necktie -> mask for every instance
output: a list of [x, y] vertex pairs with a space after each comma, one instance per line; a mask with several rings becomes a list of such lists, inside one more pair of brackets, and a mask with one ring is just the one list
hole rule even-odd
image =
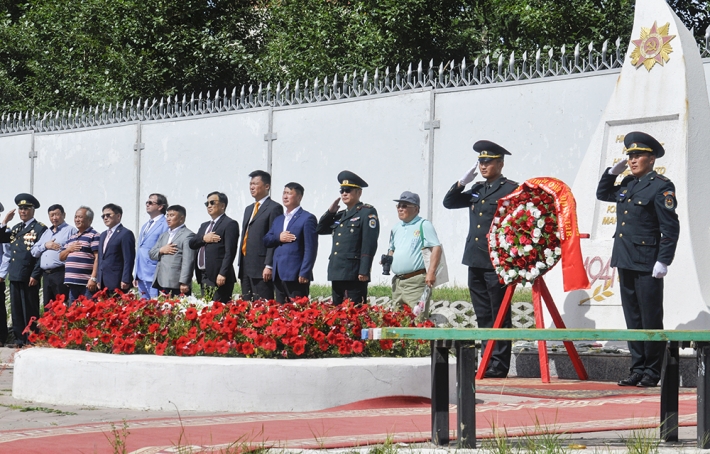
[[109, 230], [107, 234], [106, 238], [104, 242], [103, 249], [103, 253], [105, 253], [107, 246], [108, 243], [112, 235], [113, 231], [114, 230]]
[[141, 242], [144, 240], [154, 221], [155, 220], [151, 219], [148, 224], [145, 228], [142, 235]]
[[[247, 241], [249, 232], [249, 229], [247, 225], [247, 229], [244, 236], [243, 243], [241, 250], [242, 250], [242, 255], [245, 256], [246, 254]], [[255, 217], [258, 212], [260, 206], [260, 202], [256, 202], [255, 205], [250, 221]]]
[[[199, 251], [198, 254], [198, 268], [201, 269], [205, 269], [206, 265], [205, 256], [205, 246], [202, 246]], [[206, 231], [206, 234], [212, 232], [213, 227], [214, 225], [214, 221], [210, 221], [210, 223]]]

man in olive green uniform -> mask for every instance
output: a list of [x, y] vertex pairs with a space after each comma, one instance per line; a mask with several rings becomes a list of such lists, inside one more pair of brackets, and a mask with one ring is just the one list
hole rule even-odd
[[[665, 150], [655, 138], [642, 132], [631, 132], [625, 136], [624, 143], [628, 158], [605, 170], [598, 184], [597, 200], [616, 203], [617, 220], [611, 261], [611, 265], [618, 269], [622, 306], [628, 329], [663, 329], [663, 279], [667, 272], [667, 268], [673, 261], [679, 235], [679, 222], [676, 210], [677, 203], [674, 184], [666, 177], [652, 170], [656, 159], [664, 156]], [[662, 342], [628, 341], [632, 362], [629, 377], [618, 382], [620, 386], [652, 387], [658, 385], [666, 345]], [[617, 178], [629, 165], [631, 174], [622, 179], [619, 185], [614, 184]]]
[[22, 333], [33, 317], [39, 318], [39, 288], [42, 272], [39, 259], [32, 256], [31, 248], [42, 235], [47, 227], [34, 219], [34, 211], [41, 206], [36, 198], [29, 194], [23, 193], [16, 196], [15, 201], [21, 222], [15, 225], [12, 229], [8, 230], [7, 225], [14, 217], [16, 209], [9, 211], [0, 227], [0, 243], [9, 243], [11, 257], [8, 269], [8, 277], [10, 281], [10, 295], [13, 329], [17, 347], [22, 346], [28, 343], [28, 335]]
[[[344, 171], [338, 175], [341, 196], [337, 199], [320, 219], [317, 228], [317, 234], [333, 236], [332, 252], [329, 258], [328, 277], [332, 284], [332, 298], [334, 304], [340, 304], [347, 298], [359, 305], [366, 301], [372, 263], [377, 250], [377, 244], [380, 227], [376, 209], [368, 204], [363, 204], [360, 200], [363, 188], [368, 186], [364, 180], [352, 172]], [[338, 211], [340, 200], [346, 205], [346, 209]]]
[[[504, 165], [504, 155], [511, 155], [506, 149], [490, 141], [480, 140], [473, 145], [473, 150], [479, 153], [478, 163], [469, 170], [453, 185], [444, 198], [443, 205], [449, 209], [468, 208], [470, 225], [462, 263], [468, 267], [468, 285], [478, 327], [483, 328], [492, 328], [496, 318], [506, 291], [506, 286], [500, 282], [490, 258], [488, 244], [488, 234], [497, 209], [497, 201], [517, 188], [519, 184], [502, 176], [502, 169]], [[496, 341], [490, 363], [484, 375], [487, 378], [505, 378], [509, 370], [511, 354], [511, 341]], [[464, 191], [466, 185], [475, 179], [477, 166], [485, 180], [474, 183], [470, 190]], [[507, 311], [502, 328], [512, 328], [511, 312]], [[483, 350], [487, 346], [483, 341]]]

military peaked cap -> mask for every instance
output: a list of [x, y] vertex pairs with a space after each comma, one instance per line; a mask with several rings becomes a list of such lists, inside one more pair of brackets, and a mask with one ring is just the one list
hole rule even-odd
[[19, 193], [15, 198], [15, 203], [18, 207], [21, 206], [30, 206], [36, 209], [40, 207], [40, 203], [33, 195], [25, 193]]
[[368, 184], [364, 180], [354, 173], [346, 170], [339, 173], [337, 178], [341, 186], [360, 188], [368, 187]]
[[486, 140], [480, 140], [473, 144], [473, 150], [479, 153], [479, 160], [483, 162], [488, 162], [492, 159], [502, 159], [506, 155], [511, 155], [511, 153], [504, 148], [497, 144], [493, 142]]
[[665, 154], [665, 151], [662, 145], [654, 138], [648, 134], [636, 131], [635, 132], [631, 132], [625, 135], [624, 142], [625, 147], [624, 151], [627, 155], [636, 152], [649, 152], [659, 158]]

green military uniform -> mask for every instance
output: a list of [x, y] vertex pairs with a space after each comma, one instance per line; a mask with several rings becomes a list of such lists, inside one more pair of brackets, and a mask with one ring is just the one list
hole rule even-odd
[[[377, 250], [377, 243], [380, 229], [380, 225], [376, 209], [370, 205], [359, 202], [350, 209], [342, 210], [335, 213], [328, 211], [320, 218], [317, 228], [317, 233], [323, 235], [332, 235], [332, 250], [329, 258], [328, 277], [333, 287], [333, 304], [340, 304], [346, 297], [358, 305], [367, 299], [367, 281], [359, 281], [358, 275], [367, 276], [369, 280], [372, 263]], [[352, 172], [343, 171], [339, 176], [340, 186], [354, 188], [367, 187], [366, 183]]]
[[[11, 229], [0, 229], [0, 243], [9, 243], [11, 258], [9, 264], [7, 276], [10, 282], [10, 293], [12, 316], [13, 330], [17, 345], [27, 344], [28, 334], [22, 334], [32, 318], [39, 318], [39, 281], [41, 280], [42, 272], [38, 258], [33, 257], [30, 250], [48, 227], [32, 218], [27, 224], [20, 222]], [[18, 206], [31, 206], [38, 209], [39, 204], [35, 198], [28, 194], [19, 194], [15, 200]], [[38, 283], [33, 286], [29, 286], [30, 278], [34, 278]]]
[[[663, 277], [674, 257], [680, 230], [676, 210], [677, 204], [674, 185], [668, 178], [653, 171], [640, 176], [628, 175], [616, 186], [617, 172], [612, 172], [607, 167], [600, 179], [596, 194], [599, 201], [615, 202], [617, 219], [611, 262], [611, 266], [616, 267], [619, 275], [620, 295], [628, 329], [663, 329]], [[632, 361], [630, 377], [619, 382], [620, 386], [655, 386], [659, 380], [665, 351], [664, 342], [628, 342]], [[659, 142], [647, 134], [633, 131], [624, 137], [626, 154], [651, 154], [658, 158], [664, 155], [665, 151]]]

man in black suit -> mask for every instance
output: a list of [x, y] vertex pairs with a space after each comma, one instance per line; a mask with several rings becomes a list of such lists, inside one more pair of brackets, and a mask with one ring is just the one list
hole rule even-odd
[[[487, 236], [497, 209], [497, 201], [515, 190], [519, 184], [501, 175], [504, 164], [504, 155], [511, 155], [507, 150], [491, 141], [479, 140], [473, 146], [474, 151], [479, 152], [478, 163], [470, 169], [450, 188], [442, 202], [447, 209], [467, 209], [469, 216], [469, 231], [465, 246], [462, 263], [468, 267], [468, 285], [473, 306], [479, 328], [492, 328], [506, 292], [506, 285], [501, 283], [494, 269], [489, 253]], [[490, 363], [484, 375], [485, 378], [505, 378], [509, 370], [512, 346], [510, 341], [496, 341]], [[473, 181], [477, 175], [476, 168], [486, 180], [475, 182], [469, 190], [465, 190], [465, 186]], [[507, 311], [502, 328], [512, 328], [511, 312]], [[483, 340], [483, 350], [487, 342]]]
[[10, 281], [10, 296], [13, 330], [17, 347], [22, 346], [28, 343], [28, 335], [22, 333], [33, 317], [39, 318], [39, 285], [42, 273], [39, 260], [31, 255], [31, 249], [43, 234], [47, 227], [34, 218], [35, 209], [40, 207], [38, 200], [30, 194], [23, 193], [16, 196], [15, 201], [21, 222], [17, 224], [11, 229], [7, 229], [7, 224], [13, 219], [16, 210], [9, 211], [0, 225], [0, 243], [9, 243], [11, 257], [8, 268], [8, 277]]
[[239, 223], [225, 215], [228, 202], [227, 196], [223, 193], [215, 191], [209, 194], [205, 203], [211, 221], [203, 223], [196, 234], [189, 241], [190, 248], [197, 250], [195, 271], [197, 280], [201, 285], [203, 296], [206, 288], [214, 288], [213, 300], [224, 302], [231, 300], [236, 279], [234, 268], [234, 262], [239, 242]]
[[250, 185], [250, 193], [256, 202], [245, 209], [242, 227], [242, 239], [239, 250], [239, 275], [244, 300], [265, 299], [274, 299], [274, 289], [272, 272], [274, 247], [267, 248], [264, 244], [263, 239], [270, 229], [275, 219], [283, 213], [283, 207], [269, 198], [271, 175], [265, 171], [257, 170], [249, 174], [251, 178]]
[[118, 290], [125, 292], [131, 288], [133, 280], [133, 269], [136, 254], [135, 237], [132, 231], [124, 227], [121, 223], [123, 211], [121, 207], [112, 203], [103, 206], [101, 217], [108, 230], [102, 232], [100, 236], [98, 262], [98, 270], [97, 281], [99, 289], [107, 288], [110, 294]]

